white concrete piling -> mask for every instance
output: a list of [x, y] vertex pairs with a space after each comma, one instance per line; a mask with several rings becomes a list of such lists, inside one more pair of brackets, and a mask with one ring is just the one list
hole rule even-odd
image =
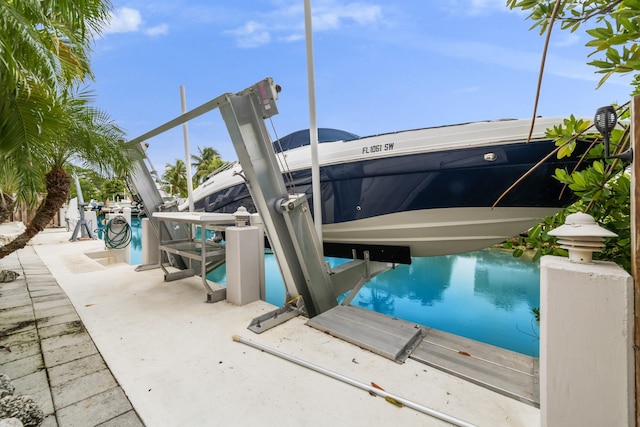
[[562, 257], [546, 256], [541, 259], [540, 393], [541, 423], [542, 427], [569, 426], [634, 426], [634, 357], [633, 353], [634, 317], [633, 278], [617, 264], [609, 262], [577, 263]]
[[154, 265], [159, 263], [159, 253], [158, 249], [159, 245], [158, 237], [154, 231], [149, 218], [143, 218], [141, 221], [141, 238], [142, 242], [141, 255], [141, 265]]
[[245, 225], [250, 221], [250, 216], [244, 208], [240, 208], [234, 215], [236, 219], [236, 226], [226, 228], [226, 266], [227, 292], [226, 297], [229, 302], [238, 305], [244, 305], [260, 299], [260, 268], [262, 264], [263, 253], [260, 242], [261, 236], [259, 227]]
[[[125, 207], [122, 214], [126, 220], [127, 224], [131, 227], [131, 208], [129, 207]], [[131, 264], [131, 245], [127, 244], [125, 248], [125, 261], [127, 264]]]

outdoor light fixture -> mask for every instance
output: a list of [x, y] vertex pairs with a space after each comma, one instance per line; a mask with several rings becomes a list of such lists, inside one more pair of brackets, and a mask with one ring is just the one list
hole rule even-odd
[[617, 124], [617, 116], [615, 110], [613, 106], [605, 106], [597, 109], [594, 120], [595, 122], [596, 129], [602, 134], [604, 141], [605, 159], [609, 159], [610, 155], [609, 147], [610, 143], [609, 137], [611, 132]]
[[610, 135], [617, 123], [617, 117], [615, 109], [613, 106], [605, 106], [597, 109], [594, 120], [596, 129], [601, 133], [603, 137], [605, 156], [605, 160], [611, 158], [617, 158], [625, 160], [632, 160], [632, 148], [619, 155], [611, 156], [610, 153]]
[[251, 215], [247, 210], [245, 207], [242, 206], [237, 209], [237, 211], [232, 214], [235, 218], [235, 223], [236, 227], [244, 227], [249, 225], [250, 221]]
[[617, 234], [601, 227], [597, 224], [592, 216], [585, 213], [574, 213], [566, 217], [565, 224], [548, 232], [549, 235], [558, 237], [558, 242], [561, 248], [568, 250], [570, 261], [578, 263], [592, 263], [592, 253], [601, 251], [605, 245], [604, 240], [608, 237], [616, 237]]

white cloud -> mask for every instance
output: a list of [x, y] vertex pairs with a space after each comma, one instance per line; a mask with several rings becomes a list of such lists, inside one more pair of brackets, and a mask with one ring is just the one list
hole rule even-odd
[[150, 36], [154, 36], [167, 35], [168, 33], [168, 25], [166, 24], [161, 24], [154, 27], [152, 27], [145, 29], [145, 34], [149, 35]]
[[475, 10], [500, 9], [505, 9], [507, 8], [505, 0], [468, 0], [470, 4], [470, 8]]
[[468, 94], [477, 92], [483, 89], [479, 86], [468, 86], [466, 87], [460, 87], [454, 90], [455, 93], [460, 94]]
[[552, 33], [551, 42], [554, 46], [559, 47], [568, 47], [573, 46], [580, 42], [580, 36], [575, 33], [570, 33], [566, 32], [558, 33], [559, 32]]
[[134, 32], [138, 31], [142, 23], [142, 18], [140, 13], [138, 10], [124, 7], [117, 9], [111, 13], [111, 17], [109, 22], [109, 26], [105, 29], [104, 33], [119, 33]]
[[453, 14], [461, 13], [472, 16], [485, 15], [497, 11], [507, 12], [511, 10], [506, 6], [506, 0], [448, 0], [440, 3], [440, 7], [448, 10]]
[[[541, 60], [541, 52], [527, 51], [479, 42], [442, 42], [425, 47], [426, 49], [437, 51], [445, 55], [470, 60], [475, 62], [493, 64], [510, 69], [538, 72]], [[553, 53], [549, 53], [546, 60], [545, 73], [572, 79], [597, 82], [600, 77], [594, 74], [593, 70], [582, 61], [568, 58]]]
[[382, 20], [382, 11], [380, 6], [376, 5], [369, 5], [362, 3], [351, 3], [344, 5], [332, 5], [320, 7], [313, 12], [313, 24], [314, 30], [321, 31], [336, 29], [348, 23], [352, 22], [361, 25], [368, 25]]
[[290, 34], [286, 36], [282, 37], [281, 37], [277, 40], [287, 43], [300, 41], [305, 39], [305, 35], [304, 32], [298, 32], [300, 33]]
[[164, 35], [168, 34], [168, 25], [164, 23], [156, 26], [145, 28], [141, 12], [136, 9], [125, 7], [116, 9], [112, 14], [109, 21], [109, 25], [103, 32], [103, 34], [116, 33], [126, 33], [143, 31], [146, 35], [155, 36]]
[[227, 33], [237, 36], [237, 43], [239, 47], [248, 48], [257, 47], [269, 43], [271, 40], [271, 36], [264, 25], [254, 21], [249, 21], [243, 26], [235, 30], [229, 31]]
[[[284, 42], [291, 42], [304, 40], [304, 23], [303, 8], [301, 2], [295, 5], [288, 5], [273, 11], [260, 18], [260, 22], [268, 22], [269, 26], [258, 23], [254, 20], [249, 21], [239, 28], [226, 32], [236, 36], [238, 46], [246, 48], [255, 47], [269, 43], [273, 40]], [[380, 5], [357, 2], [339, 4], [332, 0], [318, 2], [312, 9], [313, 16], [312, 23], [314, 32], [337, 30], [348, 25], [354, 25], [361, 26], [378, 24], [383, 22], [383, 11]]]

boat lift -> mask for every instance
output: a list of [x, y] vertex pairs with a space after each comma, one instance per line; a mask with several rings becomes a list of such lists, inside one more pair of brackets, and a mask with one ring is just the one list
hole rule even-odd
[[[315, 231], [306, 194], [288, 194], [264, 120], [278, 114], [276, 103], [280, 89], [271, 78], [267, 78], [237, 93], [226, 93], [188, 112], [133, 140], [144, 150], [143, 142], [159, 134], [215, 109], [219, 109], [232, 141], [242, 168], [242, 173], [259, 214], [282, 274], [286, 289], [286, 301], [295, 301], [282, 308], [254, 320], [249, 328], [260, 333], [301, 313], [312, 318], [337, 306], [337, 297], [347, 291], [352, 290], [346, 305], [363, 285], [376, 275], [389, 269], [391, 264], [371, 261], [365, 256], [365, 260], [355, 259], [332, 270], [325, 261], [321, 243]], [[163, 202], [152, 175], [141, 159], [132, 175], [132, 183], [142, 200], [148, 217], [153, 221], [153, 212], [161, 210], [177, 210], [177, 207], [167, 207]], [[166, 230], [170, 237], [181, 238], [179, 229], [170, 228]], [[154, 228], [157, 234], [159, 225], [155, 221]]]
[[[288, 194], [264, 120], [278, 113], [276, 102], [280, 89], [269, 77], [239, 92], [224, 94], [188, 112], [133, 140], [144, 150], [143, 142], [150, 138], [212, 110], [219, 108], [242, 167], [242, 173], [279, 265], [286, 289], [285, 306], [252, 320], [248, 328], [254, 332], [260, 333], [301, 314], [309, 318], [309, 325], [401, 363], [419, 343], [423, 336], [422, 329], [414, 324], [348, 305], [362, 286], [372, 278], [392, 267], [389, 263], [371, 261], [366, 250], [361, 260], [353, 252], [353, 260], [333, 269], [325, 262], [321, 243], [315, 230], [306, 194]], [[176, 206], [165, 206], [152, 175], [141, 159], [131, 181], [142, 200], [148, 217], [153, 221], [156, 210], [177, 210]], [[167, 226], [167, 233], [174, 241], [185, 237], [181, 229]], [[337, 297], [348, 291], [350, 295], [338, 306]], [[154, 223], [156, 233], [161, 225]]]

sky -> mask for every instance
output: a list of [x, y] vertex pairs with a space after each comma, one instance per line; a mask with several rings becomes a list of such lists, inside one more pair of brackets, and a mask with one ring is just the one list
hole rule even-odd
[[[317, 126], [343, 129], [362, 136], [441, 125], [509, 118], [532, 118], [544, 39], [524, 12], [507, 9], [505, 0], [441, 0], [365, 1], [312, 0], [313, 41]], [[224, 2], [207, 0], [114, 0], [111, 23], [93, 45], [92, 66], [96, 80], [90, 84], [96, 106], [109, 114], [133, 139], [181, 114], [180, 86], [184, 86], [188, 110], [225, 93], [237, 92], [269, 76], [282, 87], [277, 104], [279, 113], [266, 123], [273, 138], [309, 127], [309, 113], [303, 0], [263, 0]], [[630, 76], [615, 77], [596, 90], [600, 76], [588, 65], [590, 49], [584, 46], [588, 39], [583, 30], [573, 33], [562, 31], [554, 29], [548, 53], [537, 115], [551, 117], [574, 115], [591, 118], [599, 106], [628, 101]], [[237, 158], [218, 110], [188, 122], [190, 153], [195, 154], [203, 147], [214, 147], [225, 161]], [[149, 140], [147, 155], [159, 173], [185, 155], [182, 126]]]

